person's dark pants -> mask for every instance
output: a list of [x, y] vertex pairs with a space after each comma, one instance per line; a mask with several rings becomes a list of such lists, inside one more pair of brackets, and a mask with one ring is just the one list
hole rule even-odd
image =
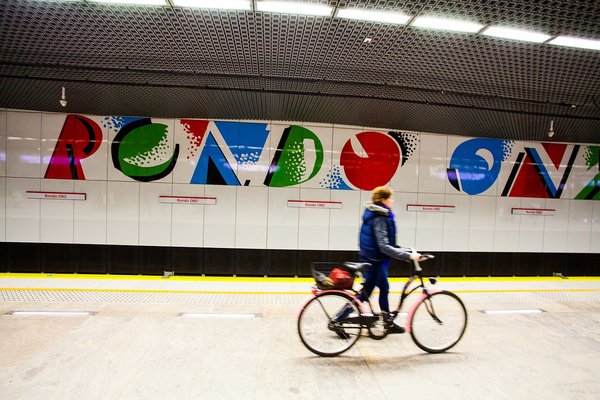
[[380, 289], [379, 299], [379, 303], [381, 311], [390, 313], [388, 297], [389, 293], [388, 270], [391, 263], [391, 259], [377, 261], [361, 258], [361, 262], [367, 262], [372, 264], [372, 267], [362, 272], [365, 280], [364, 286], [359, 298], [362, 302], [367, 301], [376, 286]]

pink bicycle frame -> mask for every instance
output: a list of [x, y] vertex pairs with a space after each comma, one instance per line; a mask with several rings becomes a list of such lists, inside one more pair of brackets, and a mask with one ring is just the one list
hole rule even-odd
[[408, 312], [405, 329], [407, 333], [411, 333], [412, 323], [413, 318], [417, 307], [430, 295], [436, 293], [437, 293], [442, 291], [436, 288], [427, 288], [428, 294], [424, 293], [421, 294], [419, 298], [410, 308]]

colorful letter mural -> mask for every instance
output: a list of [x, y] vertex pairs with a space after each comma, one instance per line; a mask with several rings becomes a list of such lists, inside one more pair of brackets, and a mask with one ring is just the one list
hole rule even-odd
[[[470, 138], [452, 142], [429, 161], [418, 158], [421, 134], [391, 131], [385, 132], [330, 128], [313, 130], [299, 125], [280, 125], [275, 129], [268, 123], [182, 119], [175, 122], [175, 132], [170, 132], [169, 126], [144, 117], [105, 117], [103, 127], [113, 132], [114, 138], [110, 144], [110, 154], [113, 167], [127, 177], [142, 182], [157, 181], [178, 170], [178, 180], [184, 179], [191, 184], [242, 186], [294, 187], [300, 185], [315, 188], [341, 190], [369, 190], [395, 181], [395, 189], [402, 191], [404, 182], [420, 180], [419, 174], [429, 174], [435, 179], [448, 179], [450, 189], [470, 195], [494, 195], [510, 197], [563, 198], [568, 188], [568, 197], [583, 200], [600, 200], [600, 146], [556, 143], [528, 143], [505, 140]], [[86, 179], [81, 160], [90, 159], [102, 144], [102, 128], [90, 118], [78, 115], [67, 115], [44, 177], [50, 179]], [[399, 180], [399, 170], [410, 164], [409, 173]], [[444, 176], [439, 178], [436, 171], [441, 171]]]
[[102, 131], [98, 125], [93, 121], [86, 117], [78, 115], [68, 115], [65, 120], [55, 148], [44, 177], [50, 179], [85, 179], [84, 172], [81, 165], [81, 160], [90, 156], [96, 152], [102, 143]]
[[578, 199], [596, 200], [600, 200], [600, 146], [588, 146], [586, 149], [585, 159], [587, 168], [587, 170], [591, 170], [596, 166], [596, 172], [595, 176], [591, 179], [581, 192], [579, 192], [575, 198]]

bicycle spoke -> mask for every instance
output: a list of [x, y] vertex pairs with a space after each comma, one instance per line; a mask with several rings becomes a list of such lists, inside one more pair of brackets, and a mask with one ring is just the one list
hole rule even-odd
[[445, 351], [456, 345], [463, 335], [467, 324], [467, 316], [465, 307], [458, 297], [452, 293], [447, 291], [443, 291], [432, 294], [417, 305], [411, 321], [411, 335], [415, 343], [419, 347], [428, 352], [437, 353]]

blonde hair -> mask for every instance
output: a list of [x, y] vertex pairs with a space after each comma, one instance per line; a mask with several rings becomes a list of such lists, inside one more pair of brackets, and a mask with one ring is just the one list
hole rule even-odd
[[392, 198], [393, 193], [392, 189], [386, 186], [381, 186], [374, 188], [372, 191], [372, 196], [371, 198], [373, 203], [377, 203], [390, 198], [391, 196]]

